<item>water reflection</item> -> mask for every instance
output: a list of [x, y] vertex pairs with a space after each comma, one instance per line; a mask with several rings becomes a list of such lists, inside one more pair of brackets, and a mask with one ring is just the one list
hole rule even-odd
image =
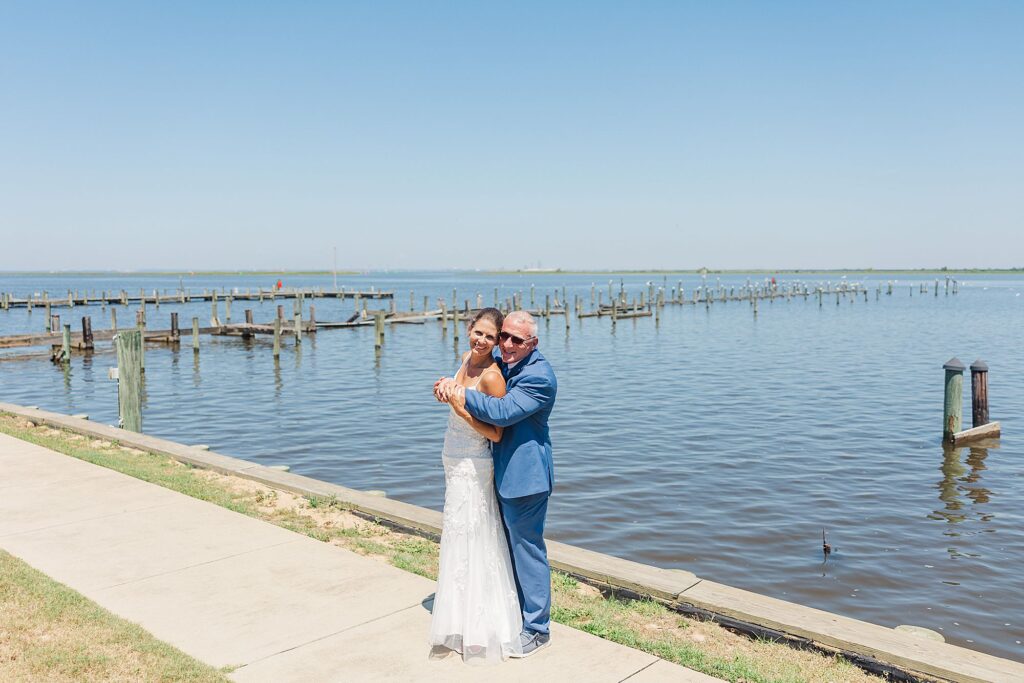
[[63, 380], [66, 397], [70, 400], [72, 387], [71, 382], [72, 373], [71, 368], [71, 362], [60, 363], [63, 375]]
[[[961, 452], [965, 448], [943, 445], [943, 463], [940, 469], [943, 475], [942, 481], [938, 482], [939, 498], [944, 504], [944, 508], [933, 512], [928, 518], [939, 520], [943, 519], [952, 525], [962, 522], [967, 518], [963, 497], [968, 498], [972, 504], [980, 504], [989, 502], [992, 492], [980, 485], [981, 474], [986, 468], [985, 463], [988, 453], [988, 448], [976, 446], [969, 448], [966, 467], [961, 460]], [[986, 515], [982, 515], [982, 519], [992, 519]]]

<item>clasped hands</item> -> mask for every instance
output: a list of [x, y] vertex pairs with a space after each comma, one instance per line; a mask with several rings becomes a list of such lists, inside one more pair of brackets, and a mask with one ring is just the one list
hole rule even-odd
[[442, 377], [435, 382], [433, 390], [435, 398], [439, 402], [448, 403], [454, 407], [458, 413], [464, 412], [465, 400], [465, 388], [457, 384], [454, 378], [446, 377]]

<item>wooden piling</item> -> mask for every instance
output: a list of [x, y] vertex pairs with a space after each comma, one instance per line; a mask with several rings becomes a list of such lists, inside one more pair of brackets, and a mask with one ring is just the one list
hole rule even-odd
[[459, 339], [459, 311], [457, 305], [453, 305], [452, 311], [453, 333], [453, 338], [456, 343]]
[[988, 365], [982, 360], [978, 359], [971, 364], [972, 408], [972, 427], [979, 427], [989, 423], [988, 384], [987, 386]]
[[50, 333], [56, 333], [60, 331], [60, 315], [50, 315]]
[[950, 441], [955, 433], [961, 431], [962, 417], [962, 384], [965, 367], [961, 361], [954, 357], [943, 365], [945, 372], [945, 379], [943, 421], [943, 437], [944, 441]]
[[121, 331], [114, 338], [117, 353], [118, 371], [118, 397], [119, 423], [122, 428], [130, 431], [141, 432], [142, 427], [141, 402], [142, 356], [142, 333], [138, 331]]
[[315, 312], [315, 306], [311, 304], [309, 307], [309, 319], [307, 325], [307, 334], [315, 334], [317, 330]]
[[282, 322], [280, 318], [275, 318], [273, 322], [273, 356], [276, 360], [280, 355], [281, 341], [281, 324]]
[[301, 313], [296, 313], [294, 316], [294, 334], [296, 345], [301, 344]]
[[423, 300], [423, 311], [425, 314], [428, 309], [429, 305], [429, 296], [424, 295]]
[[551, 303], [551, 298], [550, 294], [545, 294], [545, 306], [544, 313], [545, 317], [550, 317]]
[[245, 309], [244, 313], [245, 319], [246, 324], [251, 325], [254, 323], [253, 313], [252, 309]]
[[91, 322], [91, 316], [82, 316], [82, 348], [86, 350], [94, 350], [94, 340]]
[[140, 334], [141, 344], [139, 352], [140, 371], [145, 374], [145, 349], [144, 345], [145, 339], [145, 320], [144, 311], [140, 309], [137, 313], [137, 330]]
[[[374, 312], [375, 324], [375, 348], [379, 349], [383, 346], [384, 340], [384, 326], [385, 314], [383, 310], [378, 310]], [[457, 309], [453, 310], [457, 320]]]
[[231, 322], [231, 306], [233, 298], [232, 296], [228, 296], [225, 300], [225, 310], [226, 322]]
[[180, 340], [179, 319], [178, 312], [172, 312], [170, 317], [171, 323], [171, 337], [176, 344]]
[[276, 316], [278, 320], [283, 320], [283, 311], [284, 307], [283, 304], [278, 304], [276, 308]]
[[70, 363], [71, 351], [71, 324], [65, 324], [64, 323], [62, 333], [61, 362], [65, 364]]
[[199, 354], [199, 321], [198, 317], [192, 317], [192, 346], [194, 354]]

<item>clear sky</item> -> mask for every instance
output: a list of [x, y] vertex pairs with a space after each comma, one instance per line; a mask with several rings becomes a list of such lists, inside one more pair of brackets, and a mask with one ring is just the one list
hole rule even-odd
[[339, 268], [691, 268], [1024, 266], [1024, 2], [475, 2], [59, 2], [4, 0], [0, 13], [0, 269], [329, 268], [337, 246]]

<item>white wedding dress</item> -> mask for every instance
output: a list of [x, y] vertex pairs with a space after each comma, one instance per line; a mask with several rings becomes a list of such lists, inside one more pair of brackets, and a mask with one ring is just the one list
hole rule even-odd
[[498, 662], [521, 649], [519, 638], [522, 620], [508, 547], [494, 488], [492, 458], [489, 442], [451, 409], [442, 454], [446, 485], [438, 580], [430, 632], [432, 656], [447, 655], [449, 650], [461, 652], [464, 660], [469, 663]]

